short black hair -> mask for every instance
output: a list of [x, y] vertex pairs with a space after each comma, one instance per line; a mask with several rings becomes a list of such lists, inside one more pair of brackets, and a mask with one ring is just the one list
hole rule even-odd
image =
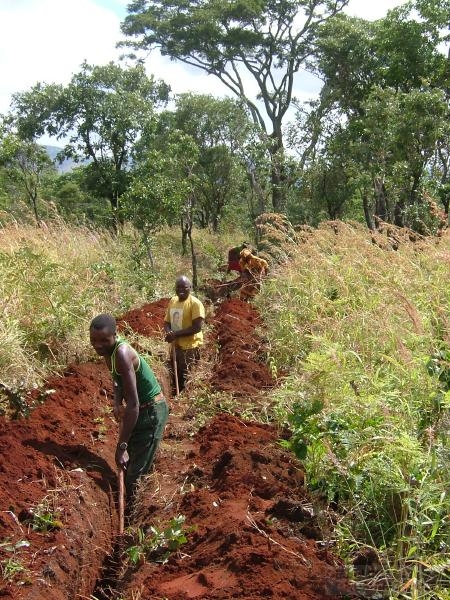
[[192, 284], [188, 277], [184, 275], [181, 275], [177, 277], [175, 284], [176, 286], [180, 284], [189, 286], [191, 289], [192, 285]]
[[108, 314], [99, 314], [91, 321], [89, 329], [92, 330], [101, 330], [106, 329], [110, 332], [114, 334], [116, 333], [116, 320], [112, 315]]

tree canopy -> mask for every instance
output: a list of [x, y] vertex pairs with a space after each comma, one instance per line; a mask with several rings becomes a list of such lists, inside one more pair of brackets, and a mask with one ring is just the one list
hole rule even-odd
[[155, 114], [155, 108], [163, 105], [167, 101], [169, 89], [167, 85], [146, 75], [142, 64], [127, 69], [113, 63], [101, 67], [83, 63], [81, 71], [74, 75], [67, 86], [51, 84], [38, 84], [28, 91], [14, 96], [13, 107], [19, 134], [23, 137], [32, 139], [46, 133], [66, 142], [61, 156], [73, 158], [78, 161], [85, 160], [89, 161], [88, 174], [92, 174], [92, 190], [97, 196], [109, 198], [114, 214], [119, 207], [119, 199], [126, 189], [134, 146]]
[[[138, 50], [158, 48], [162, 54], [189, 64], [217, 77], [222, 83], [245, 103], [266, 138], [272, 163], [272, 201], [274, 210], [284, 210], [287, 180], [284, 173], [283, 124], [287, 112], [293, 100], [295, 76], [313, 54], [319, 27], [348, 4], [348, 0], [285, 0], [281, 2], [246, 0], [204, 0], [200, 2], [186, 2], [182, 0], [136, 0], [128, 6], [129, 14], [121, 27], [128, 38], [126, 44]], [[247, 88], [245, 74], [249, 75], [257, 90], [256, 96]]]

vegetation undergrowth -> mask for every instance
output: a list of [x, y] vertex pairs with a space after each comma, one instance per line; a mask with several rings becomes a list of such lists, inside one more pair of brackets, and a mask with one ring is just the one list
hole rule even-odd
[[337, 549], [346, 560], [350, 571], [369, 579], [369, 586], [386, 588], [391, 599], [448, 599], [450, 568], [450, 485], [450, 445], [446, 434], [450, 401], [450, 289], [449, 285], [450, 235], [400, 244], [395, 252], [390, 245], [381, 246], [358, 224], [324, 224], [304, 238], [292, 259], [267, 281], [257, 301], [268, 326], [271, 366], [289, 375], [272, 394], [279, 419], [289, 423], [294, 434], [288, 444], [305, 463], [309, 487], [333, 510]]
[[[140, 236], [129, 226], [116, 236], [105, 230], [95, 230], [81, 226], [68, 225], [58, 220], [39, 227], [13, 224], [0, 228], [0, 294], [2, 298], [2, 319], [0, 325], [0, 408], [4, 413], [12, 401], [21, 413], [20, 392], [40, 384], [44, 377], [73, 360], [83, 360], [92, 355], [88, 342], [87, 330], [90, 319], [101, 311], [119, 315], [130, 308], [173, 293], [175, 277], [182, 272], [190, 276], [191, 260], [189, 255], [181, 256], [180, 230], [168, 228], [154, 235], [152, 247], [153, 267], [148, 254], [148, 245], [142, 244]], [[240, 239], [238, 231], [220, 236], [210, 234], [206, 231], [193, 232], [200, 279], [216, 274], [220, 263], [225, 261], [226, 249]]]
[[187, 535], [196, 529], [194, 526], [185, 526], [185, 515], [177, 515], [170, 520], [165, 526], [150, 525], [147, 532], [140, 528], [129, 531], [133, 538], [134, 543], [125, 549], [125, 555], [130, 565], [135, 566], [147, 560], [153, 560], [156, 562], [166, 563], [171, 553], [178, 551], [182, 545], [186, 544], [188, 540]]

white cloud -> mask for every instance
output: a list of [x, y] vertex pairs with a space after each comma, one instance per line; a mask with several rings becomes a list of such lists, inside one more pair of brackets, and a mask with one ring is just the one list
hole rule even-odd
[[374, 20], [379, 19], [385, 16], [389, 10], [406, 3], [407, 0], [351, 0], [345, 10], [345, 13], [349, 15], [359, 17], [368, 20]]
[[4, 112], [8, 109], [11, 93], [26, 90], [38, 81], [67, 83], [73, 73], [77, 71], [83, 59], [98, 64], [106, 63], [118, 57], [119, 53], [114, 47], [119, 37], [119, 18], [115, 13], [98, 5], [92, 0], [79, 0], [72, 2], [57, 0], [7, 0], [0, 9], [0, 112]]

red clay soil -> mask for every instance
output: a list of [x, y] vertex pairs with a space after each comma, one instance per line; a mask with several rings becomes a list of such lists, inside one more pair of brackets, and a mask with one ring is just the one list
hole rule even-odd
[[163, 330], [165, 313], [170, 299], [164, 298], [157, 301], [143, 305], [141, 308], [132, 310], [118, 318], [117, 322], [120, 329], [126, 332], [128, 328], [139, 334], [151, 337], [160, 334]]
[[[303, 484], [303, 473], [296, 459], [277, 445], [278, 433], [274, 427], [242, 421], [230, 415], [221, 414], [198, 432], [193, 441], [192, 448], [185, 457], [178, 456], [178, 496], [172, 495], [169, 500], [155, 500], [155, 494], [149, 496], [146, 523], [159, 524], [161, 528], [176, 514], [185, 515], [185, 527], [195, 527], [194, 531], [187, 534], [188, 542], [163, 565], [156, 562], [146, 562], [135, 572], [129, 571], [126, 576], [127, 583], [121, 591], [128, 598], [137, 597], [143, 600], [232, 599], [253, 600], [261, 598], [307, 600], [320, 600], [355, 597], [338, 560], [315, 540], [321, 539]], [[164, 455], [157, 466], [161, 474], [174, 472], [174, 457]], [[158, 477], [157, 496], [165, 496], [163, 475]]]
[[249, 303], [236, 299], [231, 299], [220, 304], [215, 315], [214, 324], [215, 333], [219, 346], [219, 361], [211, 382], [215, 390], [230, 392], [238, 396], [255, 396], [259, 391], [271, 388], [275, 383], [266, 363], [265, 343], [262, 337], [256, 332], [256, 328], [262, 325], [261, 319], [256, 309]]
[[[12, 421], [0, 417], [0, 542], [9, 541], [12, 545], [25, 539], [31, 544], [11, 553], [4, 544], [0, 548], [3, 575], [0, 579], [0, 594], [2, 598], [60, 600], [79, 597], [78, 594], [89, 597], [106, 554], [111, 551], [116, 524], [111, 505], [113, 501], [111, 491], [116, 479], [113, 457], [113, 438], [116, 427], [111, 418], [104, 410], [107, 396], [111, 396], [110, 375], [101, 364], [70, 365], [62, 376], [49, 379], [45, 403], [36, 408], [28, 419]], [[33, 511], [50, 515], [52, 520], [60, 521], [48, 531], [34, 531], [31, 524]], [[26, 569], [7, 582], [4, 571], [9, 561], [20, 562]], [[110, 432], [104, 437], [106, 427]]]
[[[242, 421], [230, 415], [220, 414], [196, 433], [194, 421], [186, 419], [183, 395], [172, 403], [172, 411], [153, 475], [144, 487], [136, 524], [146, 531], [151, 524], [162, 526], [180, 513], [186, 517], [186, 526], [196, 526], [188, 535], [188, 543], [171, 555], [165, 565], [149, 560], [138, 568], [125, 570], [114, 585], [117, 593], [101, 594], [102, 584], [96, 587], [96, 597], [150, 600], [223, 599], [291, 598], [298, 600], [324, 600], [334, 598], [354, 598], [340, 563], [318, 541], [321, 537], [304, 488], [301, 465], [277, 443], [280, 434], [275, 427]], [[17, 421], [0, 420], [0, 557], [3, 568], [11, 558], [26, 568], [6, 581], [5, 570], [0, 578], [0, 597], [10, 600], [78, 600], [91, 598], [104, 560], [116, 541], [117, 519], [114, 497], [116, 478], [113, 458], [117, 429], [106, 407], [110, 403], [111, 389], [109, 372], [99, 362], [70, 366], [64, 374], [49, 381], [44, 403], [34, 410], [29, 419]], [[212, 383], [235, 393], [258, 394], [274, 383], [263, 361], [265, 343], [254, 332], [261, 322], [253, 306], [233, 299], [218, 307], [213, 334], [219, 334], [220, 362]], [[159, 332], [167, 300], [124, 315], [121, 320], [143, 332]], [[60, 522], [49, 531], [34, 531], [29, 521], [40, 503]], [[25, 539], [31, 544], [12, 553], [3, 542], [14, 544]]]

